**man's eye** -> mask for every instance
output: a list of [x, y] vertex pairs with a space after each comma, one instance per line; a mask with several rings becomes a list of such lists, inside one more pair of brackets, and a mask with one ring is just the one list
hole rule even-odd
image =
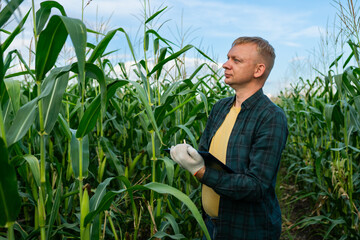
[[240, 60], [238, 59], [234, 59], [234, 62], [240, 62]]

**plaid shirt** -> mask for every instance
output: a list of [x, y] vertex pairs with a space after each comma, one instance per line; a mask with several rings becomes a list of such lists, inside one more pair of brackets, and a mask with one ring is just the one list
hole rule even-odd
[[[217, 234], [216, 239], [268, 240], [279, 239], [281, 231], [281, 214], [279, 204], [275, 192], [276, 178], [282, 151], [285, 145], [288, 132], [286, 119], [283, 111], [266, 97], [261, 89], [242, 103], [241, 109], [230, 136], [227, 148], [226, 164], [237, 173], [233, 174], [222, 172], [207, 167], [201, 182], [212, 188], [220, 195], [219, 218], [216, 224], [217, 228]], [[199, 151], [208, 151], [212, 138], [224, 120], [235, 100], [235, 96], [222, 99], [213, 106], [204, 131], [201, 137], [199, 147]]]

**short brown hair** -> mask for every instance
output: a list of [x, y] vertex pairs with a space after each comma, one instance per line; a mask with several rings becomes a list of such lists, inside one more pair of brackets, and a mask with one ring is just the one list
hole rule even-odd
[[232, 47], [242, 44], [252, 43], [257, 45], [257, 50], [260, 55], [264, 58], [266, 66], [266, 78], [270, 73], [272, 69], [275, 61], [275, 57], [276, 57], [274, 48], [270, 45], [268, 41], [260, 37], [239, 37], [233, 42]]

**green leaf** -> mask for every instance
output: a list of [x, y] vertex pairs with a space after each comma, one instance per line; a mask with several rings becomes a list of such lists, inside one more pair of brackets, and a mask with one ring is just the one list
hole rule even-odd
[[40, 33], [38, 42], [36, 50], [36, 60], [35, 64], [36, 76], [37, 81], [41, 81], [45, 76], [46, 73], [53, 67], [64, 44], [69, 34], [74, 47], [78, 62], [77, 63], [80, 82], [84, 87], [85, 81], [85, 77], [84, 73], [85, 65], [85, 57], [86, 41], [87, 35], [85, 26], [80, 20], [61, 16], [54, 15], [50, 19], [49, 23], [48, 23], [46, 28]]
[[92, 63], [94, 63], [95, 60], [103, 54], [110, 41], [111, 41], [115, 34], [116, 34], [117, 30], [111, 30], [113, 31], [109, 31], [105, 36], [97, 45], [93, 51], [91, 55], [88, 59], [87, 62]]
[[15, 38], [22, 30], [22, 28], [27, 19], [28, 16], [30, 12], [30, 9], [20, 22], [16, 28], [14, 30], [7, 38], [3, 43], [1, 46], [1, 47], [4, 53], [5, 52], [7, 48], [8, 48]]
[[159, 129], [156, 122], [153, 111], [148, 101], [147, 96], [144, 89], [137, 82], [133, 81], [129, 81], [136, 89], [137, 90], [135, 94], [144, 106], [147, 115], [150, 120], [151, 124], [159, 139], [163, 145], [162, 140]]
[[166, 213], [164, 214], [164, 218], [166, 218], [171, 225], [173, 230], [175, 234], [179, 234], [180, 232], [178, 225], [173, 215], [169, 214], [170, 213]]
[[16, 173], [14, 167], [9, 164], [8, 153], [3, 139], [0, 138], [0, 172], [0, 226], [4, 226], [8, 223], [12, 223], [15, 222], [20, 211], [21, 205], [21, 200], [18, 191]]
[[174, 234], [172, 235], [167, 233], [163, 231], [159, 231], [155, 233], [150, 239], [156, 238], [157, 239], [161, 239], [165, 237], [167, 237], [173, 239], [184, 239], [185, 237], [184, 235], [180, 234]]
[[37, 99], [35, 99], [21, 107], [18, 112], [17, 112], [12, 124], [9, 129], [7, 129], [6, 133], [8, 146], [9, 146], [21, 139], [27, 132], [30, 127], [33, 123], [35, 119], [36, 113], [36, 107]]
[[67, 73], [66, 73], [55, 79], [48, 78], [47, 77], [43, 83], [43, 84], [47, 84], [47, 81], [54, 81], [50, 94], [43, 98], [43, 116], [45, 132], [48, 134], [51, 132], [57, 120], [61, 105], [62, 105], [62, 98], [68, 83], [69, 74]]
[[11, 74], [7, 75], [6, 78], [10, 78], [20, 76], [26, 75], [30, 75], [33, 79], [34, 80], [36, 80], [36, 78], [34, 74], [35, 71], [30, 69], [27, 63], [19, 52], [19, 51], [15, 49], [9, 52], [8, 55], [16, 54], [18, 58], [23, 65], [26, 69], [26, 71], [21, 71]]
[[340, 55], [330, 64], [329, 68], [333, 67], [334, 65], [338, 66], [338, 63], [341, 58], [342, 58], [343, 54]]
[[151, 72], [148, 73], [148, 76], [150, 76], [155, 72], [162, 68], [168, 62], [177, 58], [182, 54], [189, 50], [190, 49], [194, 47], [191, 45], [186, 45], [186, 46], [177, 52], [176, 52], [172, 54], [168, 57], [161, 61], [157, 64], [154, 67]]
[[[76, 130], [71, 129], [72, 134], [71, 143], [71, 161], [74, 174], [77, 179], [79, 176], [80, 171], [79, 160], [80, 146], [80, 142], [75, 136]], [[89, 164], [89, 143], [88, 136], [84, 136], [82, 139], [82, 147], [83, 151], [82, 156], [83, 156], [82, 163], [82, 176], [86, 178]]]
[[175, 127], [177, 127], [184, 130], [189, 138], [190, 138], [192, 145], [196, 150], [198, 148], [197, 143], [195, 139], [195, 137], [191, 132], [189, 128], [184, 125], [178, 125]]
[[41, 99], [47, 96], [52, 93], [54, 85], [56, 79], [60, 77], [64, 74], [66, 74], [70, 71], [74, 71], [74, 70], [76, 67], [76, 63], [73, 63], [73, 64], [62, 67], [52, 69], [50, 73], [45, 79], [44, 82], [47, 82], [42, 84], [41, 85], [41, 92], [40, 96], [37, 97], [40, 99]]
[[159, 160], [162, 160], [165, 164], [167, 176], [168, 182], [169, 180], [169, 183], [170, 187], [173, 183], [174, 177], [174, 165], [175, 165], [174, 161], [167, 157], [162, 157], [164, 158], [159, 158]]
[[4, 78], [6, 70], [4, 65], [3, 58], [3, 52], [0, 46], [0, 103], [2, 103], [2, 101], [5, 95], [6, 88], [4, 82]]
[[66, 28], [60, 17], [55, 15], [50, 20], [46, 28], [40, 33], [36, 49], [35, 69], [36, 73], [36, 77], [37, 81], [41, 81], [45, 76], [46, 74], [54, 65], [63, 46], [64, 45], [68, 35]]
[[[79, 123], [79, 127], [76, 133], [76, 137], [80, 138], [80, 137], [84, 136], [91, 131], [95, 127], [100, 111], [101, 107], [100, 96], [99, 94], [91, 103], [85, 112]], [[129, 82], [126, 80], [118, 80], [108, 85], [107, 89], [106, 98], [106, 102], [108, 102], [110, 98], [114, 95], [117, 89], [118, 88], [127, 84]]]
[[145, 24], [149, 23], [151, 21], [157, 16], [164, 11], [167, 7], [164, 8], [158, 11], [148, 18], [145, 22]]
[[152, 190], [158, 193], [165, 194], [170, 194], [175, 197], [181, 202], [186, 205], [191, 212], [193, 216], [196, 220], [204, 232], [207, 239], [211, 239], [206, 227], [206, 226], [199, 211], [196, 206], [187, 195], [180, 191], [170, 186], [164, 184], [153, 182], [152, 182], [142, 186], [148, 189]]
[[85, 74], [84, 76], [85, 64], [86, 45], [87, 41], [87, 30], [85, 25], [81, 20], [77, 19], [75, 19], [63, 16], [60, 16], [60, 18], [64, 24], [73, 44], [77, 58], [78, 72], [79, 77], [80, 81], [79, 81], [82, 85], [82, 87], [85, 87]]
[[20, 81], [14, 80], [6, 79], [4, 80], [6, 87], [7, 91], [9, 96], [14, 113], [15, 113], [19, 110], [20, 106], [20, 89], [21, 85]]
[[99, 84], [100, 88], [101, 100], [101, 104], [102, 114], [104, 115], [106, 111], [106, 90], [107, 92], [105, 77], [104, 72], [96, 65], [92, 63], [86, 63], [85, 65], [86, 77], [93, 78], [91, 79], [96, 79]]
[[187, 45], [183, 48], [179, 50], [180, 51], [174, 53], [168, 57], [161, 61], [157, 64], [154, 67], [150, 73], [148, 73], [148, 77], [152, 75], [152, 74], [160, 69], [168, 62], [177, 58], [181, 55], [187, 51], [192, 48], [195, 48], [199, 53], [212, 62], [215, 63], [213, 60], [200, 50], [192, 45], [188, 44], [190, 45]]
[[[102, 197], [99, 203], [97, 203], [97, 207], [98, 206], [95, 210], [92, 210], [85, 218], [84, 225], [85, 225], [91, 222], [96, 215], [105, 210], [109, 209], [110, 205], [111, 205], [113, 200], [115, 196], [128, 190], [133, 191], [131, 190], [130, 189], [130, 183], [128, 179], [123, 176], [120, 176], [115, 178], [120, 179], [125, 185], [127, 189], [122, 189], [118, 191], [114, 191], [108, 192]], [[105, 180], [104, 181], [106, 184], [103, 185], [107, 185], [109, 180], [110, 181], [114, 179], [116, 179], [112, 177]]]
[[60, 127], [63, 131], [64, 134], [65, 132], [65, 137], [69, 140], [71, 140], [72, 136], [69, 126], [67, 122], [64, 118], [60, 112], [58, 115], [58, 121], [60, 125]]
[[85, 220], [84, 225], [88, 224], [96, 215], [102, 211], [109, 209], [110, 206], [113, 200], [117, 195], [127, 191], [129, 192], [129, 196], [132, 191], [141, 190], [152, 190], [158, 193], [165, 194], [169, 194], [177, 198], [181, 202], [186, 205], [191, 212], [193, 216], [200, 226], [204, 232], [207, 239], [211, 239], [201, 215], [195, 204], [191, 200], [187, 195], [176, 189], [168, 185], [160, 183], [152, 182], [142, 186], [138, 185], [130, 187], [129, 185], [130, 183], [125, 177], [121, 176], [116, 179], [122, 180], [126, 186], [126, 189], [122, 189], [118, 191], [112, 191], [105, 194], [100, 203], [98, 208], [96, 210], [92, 211], [86, 216]]
[[66, 16], [65, 10], [62, 5], [55, 1], [45, 1], [40, 3], [40, 7], [38, 11], [36, 13], [36, 27], [37, 33], [41, 32], [47, 21], [50, 15], [52, 8], [55, 8], [59, 10], [63, 16]]
[[23, 1], [24, 0], [10, 0], [12, 1], [7, 1], [8, 3], [2, 10], [0, 13], [0, 28], [4, 27], [3, 26], [9, 19], [15, 11]]
[[83, 137], [91, 131], [92, 131], [96, 124], [98, 118], [100, 114], [101, 105], [100, 102], [100, 94], [99, 97], [96, 97], [87, 108], [85, 112], [80, 121], [78, 128], [76, 132], [76, 137], [79, 138]]
[[28, 154], [27, 154], [23, 156], [23, 157], [29, 165], [30, 168], [36, 184], [38, 188], [41, 187], [40, 178], [40, 170], [39, 161], [35, 156]]
[[123, 167], [120, 162], [119, 158], [117, 156], [113, 151], [115, 148], [111, 142], [106, 138], [105, 137], [101, 137], [100, 139], [100, 143], [105, 153], [107, 159], [111, 161], [112, 164], [115, 168], [117, 175], [122, 176], [120, 175], [124, 175], [124, 171]]
[[55, 221], [55, 220], [59, 215], [59, 210], [61, 201], [62, 193], [62, 183], [61, 178], [62, 180], [62, 174], [60, 174], [57, 182], [57, 186], [55, 196], [53, 201], [53, 205], [51, 210], [51, 214], [47, 225], [48, 225], [46, 236], [46, 239], [52, 239], [52, 233], [53, 235], [52, 229], [54, 225]]
[[145, 51], [148, 51], [149, 45], [149, 35], [146, 31], [144, 38], [144, 47]]
[[[113, 178], [107, 178], [107, 179], [100, 183], [96, 189], [95, 194], [91, 197], [90, 202], [90, 211], [93, 211], [98, 208], [99, 205], [106, 192], [106, 188], [112, 179]], [[98, 222], [99, 224], [99, 216], [97, 215], [94, 220], [90, 227], [91, 239], [97, 240], [100, 236], [100, 228]]]
[[155, 109], [154, 116], [157, 124], [158, 124], [160, 127], [163, 122], [165, 118], [166, 116], [167, 118], [166, 112], [169, 111], [169, 112], [173, 109], [171, 105], [172, 104], [174, 103], [174, 100], [176, 96], [176, 94], [175, 94], [166, 98], [166, 99], [165, 103], [160, 106], [156, 107]]

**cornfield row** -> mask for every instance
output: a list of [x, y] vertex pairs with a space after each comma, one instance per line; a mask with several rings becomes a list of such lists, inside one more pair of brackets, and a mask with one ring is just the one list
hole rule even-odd
[[[137, 59], [131, 41], [124, 29], [120, 28], [107, 32], [97, 44], [87, 43], [87, 34], [96, 32], [87, 28], [82, 21], [67, 17], [65, 10], [58, 2], [44, 1], [36, 12], [32, 10], [36, 20], [34, 25], [35, 55], [34, 70], [22, 57], [17, 50], [9, 51], [5, 59], [3, 55], [28, 18], [30, 10], [24, 17], [14, 31], [8, 33], [6, 40], [1, 44], [1, 166], [1, 200], [0, 225], [6, 226], [9, 239], [30, 239], [34, 238], [49, 239], [60, 238], [103, 239], [143, 239], [170, 236], [177, 239], [202, 235], [201, 229], [206, 229], [200, 213], [193, 202], [199, 202], [199, 187], [193, 176], [174, 164], [161, 150], [186, 139], [195, 146], [203, 125], [212, 104], [228, 92], [220, 82], [219, 77], [207, 63], [201, 64], [189, 77], [184, 75], [185, 64], [181, 57], [192, 48], [213, 63], [203, 52], [191, 45], [179, 48], [148, 26], [165, 8], [150, 15], [144, 20], [143, 59]], [[131, 69], [126, 69], [124, 63], [118, 63], [121, 72], [115, 72], [115, 67], [106, 57], [106, 48], [116, 33], [125, 38], [135, 63]], [[69, 36], [78, 61], [66, 66], [57, 66], [57, 59]], [[6, 22], [22, 0], [12, 0], [1, 12], [1, 27]], [[16, 60], [20, 61], [25, 71], [8, 74]], [[211, 74], [199, 77], [198, 72], [206, 68]], [[59, 11], [62, 15], [49, 15], [54, 10]], [[137, 80], [129, 80], [130, 70]], [[25, 78], [22, 82], [14, 79]]]
[[316, 234], [320, 235], [322, 239], [360, 239], [359, 225], [360, 213], [360, 114], [360, 67], [346, 66], [351, 58], [358, 55], [359, 45], [350, 41], [347, 43], [353, 47], [353, 51], [343, 66], [346, 70], [340, 74], [336, 74], [334, 69], [341, 59], [342, 55], [337, 58], [329, 67], [328, 73], [320, 76], [311, 81], [300, 79], [298, 83], [292, 87], [291, 92], [281, 94], [279, 98], [288, 120], [289, 136], [283, 159], [283, 164], [287, 169], [288, 180], [295, 183], [299, 190], [293, 198], [289, 200], [289, 204], [307, 198], [311, 203], [311, 214], [300, 219], [291, 227], [307, 227], [311, 225], [322, 226]]

